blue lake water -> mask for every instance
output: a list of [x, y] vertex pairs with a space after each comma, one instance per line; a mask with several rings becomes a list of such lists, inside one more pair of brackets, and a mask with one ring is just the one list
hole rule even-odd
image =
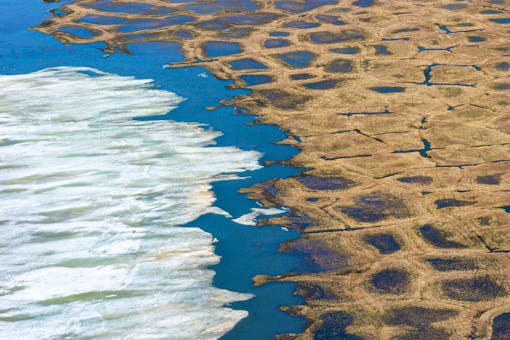
[[166, 18], [162, 20], [140, 19], [134, 20], [130, 23], [119, 27], [119, 32], [128, 33], [144, 29], [153, 29], [165, 27], [171, 25], [177, 25], [191, 22], [194, 20], [193, 17], [180, 15], [181, 16], [175, 16]]
[[310, 63], [316, 56], [314, 53], [307, 51], [299, 51], [295, 52], [291, 52], [278, 55], [277, 58], [278, 58], [287, 64], [292, 67], [298, 68], [302, 68], [307, 67]]
[[267, 83], [272, 81], [272, 77], [265, 75], [242, 75], [241, 78], [248, 86], [252, 86]]
[[373, 4], [373, 0], [358, 0], [352, 3], [355, 6], [362, 7], [364, 8], [369, 7]]
[[[9, 164], [0, 170], [13, 177], [0, 183], [0, 196], [5, 224], [19, 226], [0, 236], [0, 256], [2, 260], [0, 306], [0, 333], [24, 339], [65, 336], [134, 336], [144, 334], [172, 337], [210, 338], [269, 339], [275, 334], [301, 331], [306, 322], [280, 311], [278, 306], [302, 303], [302, 299], [292, 295], [294, 284], [276, 283], [253, 288], [251, 278], [257, 274], [275, 275], [304, 268], [300, 257], [278, 253], [279, 243], [299, 236], [278, 226], [261, 228], [239, 223], [238, 217], [256, 216], [257, 203], [238, 193], [238, 189], [275, 177], [287, 177], [301, 170], [279, 165], [258, 167], [265, 160], [284, 160], [298, 152], [292, 147], [272, 144], [286, 136], [278, 127], [263, 125], [248, 125], [255, 117], [243, 115], [234, 107], [223, 107], [210, 111], [203, 109], [231, 96], [246, 94], [246, 90], [230, 90], [226, 88], [231, 82], [218, 80], [203, 68], [164, 69], [164, 63], [183, 60], [177, 45], [170, 43], [147, 43], [128, 46], [132, 55], [116, 54], [104, 59], [100, 44], [65, 46], [48, 36], [26, 28], [41, 23], [57, 5], [32, 1], [14, 2], [2, 0], [0, 4], [0, 78], [5, 87], [0, 96], [9, 95], [9, 104], [2, 113], [2, 120], [19, 133], [1, 146], [10, 152]], [[243, 159], [230, 165], [226, 162], [210, 167], [218, 155], [228, 155]], [[19, 148], [32, 145], [22, 163], [15, 156]], [[62, 212], [46, 206], [53, 200], [64, 206]], [[182, 171], [195, 174], [184, 180], [177, 174]], [[114, 150], [135, 150], [133, 154], [116, 154]], [[169, 208], [169, 204], [180, 197], [181, 205]], [[108, 88], [119, 92], [123, 96], [109, 95]], [[91, 199], [87, 206], [73, 205]], [[23, 170], [8, 169], [21, 164]], [[152, 104], [145, 108], [143, 98]], [[105, 113], [117, 119], [105, 119]], [[96, 194], [104, 191], [96, 202]]]
[[336, 48], [330, 49], [331, 52], [341, 54], [346, 54], [351, 55], [356, 54], [360, 52], [360, 49], [357, 47], [346, 47], [344, 48]]
[[269, 39], [264, 42], [264, 47], [267, 48], [278, 48], [288, 46], [290, 45], [290, 42], [288, 40], [284, 39]]
[[385, 94], [388, 93], [392, 93], [403, 92], [405, 89], [402, 87], [386, 87], [383, 86], [379, 87], [374, 87], [370, 88], [371, 90], [376, 92]]
[[232, 69], [237, 70], [258, 70], [267, 69], [267, 66], [253, 59], [249, 58], [245, 59], [242, 59], [236, 60], [229, 62], [230, 65]]
[[80, 19], [79, 22], [91, 23], [96, 24], [109, 25], [120, 24], [125, 22], [125, 19], [123, 18], [107, 16], [95, 15], [89, 15]]
[[298, 20], [296, 21], [292, 21], [284, 24], [283, 27], [288, 28], [292, 28], [305, 29], [314, 28], [320, 26], [320, 24], [311, 22], [308, 22], [304, 20]]
[[489, 19], [492, 21], [499, 24], [510, 24], [510, 18], [495, 18], [493, 19]]
[[240, 53], [241, 51], [240, 44], [236, 43], [217, 41], [205, 42], [205, 47], [206, 53], [208, 57], [215, 57]]
[[289, 33], [288, 32], [274, 31], [276, 32], [271, 32], [269, 35], [273, 37], [284, 37], [289, 36]]
[[151, 5], [143, 4], [118, 3], [112, 0], [100, 0], [95, 2], [98, 4], [92, 4], [90, 7], [109, 12], [133, 13], [142, 13], [148, 10], [152, 7]]
[[95, 34], [95, 33], [91, 31], [81, 27], [73, 26], [67, 26], [69, 27], [64, 27], [59, 30], [62, 32], [72, 34], [77, 36], [81, 38], [90, 38], [96, 35]]

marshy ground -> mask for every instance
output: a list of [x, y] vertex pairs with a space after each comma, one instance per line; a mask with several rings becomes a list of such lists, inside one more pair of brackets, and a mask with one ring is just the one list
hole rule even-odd
[[53, 17], [36, 28], [66, 43], [105, 42], [105, 53], [129, 52], [129, 43], [151, 41], [178, 42], [187, 60], [170, 67], [206, 66], [218, 78], [235, 80], [235, 86], [253, 89], [252, 95], [236, 98], [228, 104], [241, 106], [259, 115], [261, 123], [275, 124], [291, 134], [286, 142], [302, 149], [288, 164], [311, 169], [300, 176], [263, 183], [246, 190], [267, 206], [283, 205], [292, 209], [289, 215], [266, 220], [303, 231], [302, 238], [282, 246], [282, 250], [301, 254], [310, 261], [310, 271], [273, 278], [255, 277], [258, 285], [268, 280], [298, 281], [306, 305], [289, 308], [289, 312], [306, 317], [311, 323], [303, 334], [280, 336], [286, 339], [332, 338], [403, 339], [510, 339], [510, 24], [510, 5], [507, 0], [463, 1], [354, 1], [318, 0], [252, 1], [246, 0], [186, 1], [140, 0], [104, 1], [77, 0], [53, 12]]

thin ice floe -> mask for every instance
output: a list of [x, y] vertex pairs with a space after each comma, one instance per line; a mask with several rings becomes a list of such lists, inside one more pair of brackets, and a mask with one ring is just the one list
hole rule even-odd
[[0, 226], [0, 333], [4, 339], [31, 339], [91, 337], [120, 338], [174, 338], [207, 339], [220, 337], [248, 313], [227, 308], [223, 304], [250, 298], [250, 296], [212, 287], [213, 271], [206, 269], [220, 260], [215, 253], [211, 235], [197, 228], [178, 227], [208, 212], [215, 212], [211, 181], [235, 178], [235, 173], [257, 169], [260, 154], [231, 147], [213, 147], [214, 141], [220, 134], [197, 124], [168, 121], [136, 121], [133, 117], [161, 115], [176, 107], [183, 99], [173, 93], [155, 89], [151, 81], [105, 73], [90, 68], [60, 67], [27, 74], [0, 77]]
[[252, 208], [250, 213], [245, 214], [233, 220], [235, 222], [239, 224], [245, 225], [256, 226], [257, 224], [257, 220], [260, 215], [268, 216], [272, 216], [287, 213], [289, 209], [281, 208], [277, 208], [274, 207], [270, 208]]

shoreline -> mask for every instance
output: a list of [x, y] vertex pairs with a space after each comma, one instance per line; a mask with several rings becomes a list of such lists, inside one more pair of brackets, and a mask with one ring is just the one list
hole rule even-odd
[[[250, 115], [239, 114], [236, 108], [222, 106], [213, 111], [207, 111], [205, 107], [214, 106], [222, 99], [246, 93], [248, 91], [227, 89], [230, 82], [216, 80], [210, 73], [207, 78], [202, 75], [209, 72], [197, 66], [186, 70], [165, 70], [161, 68], [173, 53], [174, 60], [179, 60], [181, 54], [174, 44], [146, 44], [142, 47], [134, 45], [135, 53], [131, 56], [114, 55], [106, 59], [101, 58], [101, 52], [96, 50], [94, 44], [80, 47], [65, 46], [51, 37], [33, 31], [20, 34], [25, 40], [16, 41], [12, 46], [21, 46], [18, 53], [28, 56], [21, 63], [14, 59], [3, 58], [5, 65], [3, 72], [24, 73], [62, 64], [94, 67], [104, 71], [122, 75], [154, 79], [155, 83], [188, 99], [166, 117], [154, 117], [149, 119], [170, 119], [181, 122], [199, 122], [224, 133], [216, 141], [216, 146], [235, 145], [244, 150], [257, 150], [265, 154], [261, 160], [273, 161], [287, 158], [296, 152], [289, 147], [272, 144], [286, 136], [278, 127], [266, 125], [249, 125], [255, 118]], [[233, 328], [224, 338], [244, 336], [253, 329], [252, 323], [262, 326], [259, 333], [262, 338], [269, 338], [271, 334], [298, 330], [304, 326], [303, 319], [291, 317], [277, 308], [281, 304], [299, 304], [303, 300], [291, 294], [295, 289], [295, 283], [279, 283], [266, 287], [253, 287], [251, 279], [253, 270], [275, 275], [299, 265], [299, 260], [292, 256], [279, 256], [278, 244], [298, 235], [276, 227], [265, 230], [237, 224], [219, 215], [205, 215], [190, 224], [214, 235], [219, 241], [216, 245], [215, 254], [222, 256], [220, 263], [211, 268], [216, 273], [213, 286], [238, 292], [247, 292], [257, 295], [253, 300], [232, 304], [230, 308], [247, 310], [252, 313]], [[235, 216], [246, 213], [257, 206], [255, 201], [247, 199], [246, 195], [237, 193], [238, 188], [277, 176], [287, 176], [297, 171], [283, 166], [274, 166], [248, 173], [249, 179], [233, 181], [213, 182], [213, 190], [217, 198], [215, 205], [228, 211]], [[234, 257], [249, 257], [245, 264], [248, 268], [240, 267]], [[47, 50], [42, 59], [34, 51], [40, 46]], [[32, 7], [31, 18], [24, 23], [40, 20]], [[231, 274], [232, 268], [225, 261], [233, 262], [238, 271], [237, 275]], [[34, 48], [30, 41], [35, 34], [40, 38]], [[184, 78], [192, 87], [180, 90]], [[277, 301], [271, 298], [276, 295], [287, 298]], [[56, 4], [46, 4], [39, 7], [49, 9]], [[204, 98], [196, 97], [196, 91], [206, 94]], [[230, 242], [224, 241], [233, 235], [237, 240]], [[241, 245], [247, 246], [248, 250], [240, 250]], [[150, 49], [153, 55], [143, 55]], [[275, 320], [280, 320], [275, 324], [270, 323]], [[232, 207], [231, 201], [237, 205]], [[15, 15], [16, 11], [10, 10]]]

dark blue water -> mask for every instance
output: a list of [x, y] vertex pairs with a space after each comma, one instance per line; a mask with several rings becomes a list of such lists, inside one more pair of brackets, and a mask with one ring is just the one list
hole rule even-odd
[[510, 18], [495, 18], [493, 19], [489, 19], [492, 21], [499, 24], [510, 24]]
[[[208, 14], [217, 12], [226, 9], [232, 11], [255, 10], [259, 8], [257, 4], [251, 1], [247, 0], [239, 0], [234, 2], [229, 0], [219, 0], [212, 4], [202, 3], [194, 4], [186, 6], [186, 9], [193, 11], [198, 14]], [[178, 0], [173, 2], [179, 2]]]
[[508, 71], [510, 68], [510, 64], [507, 62], [500, 62], [495, 65], [495, 68], [500, 71]]
[[405, 88], [401, 87], [386, 87], [382, 86], [380, 87], [372, 87], [370, 88], [371, 90], [376, 92], [385, 94], [388, 93], [393, 93], [404, 92], [405, 90]]
[[294, 74], [289, 77], [293, 80], [303, 80], [310, 79], [315, 77], [315, 75], [306, 73], [301, 73], [297, 74]]
[[115, 12], [130, 13], [132, 14], [137, 13], [142, 13], [148, 10], [153, 6], [145, 4], [121, 3], [114, 3], [113, 0], [100, 0], [95, 2], [97, 4], [91, 4], [89, 7], [109, 12]]
[[356, 54], [360, 52], [360, 49], [357, 47], [346, 47], [344, 48], [336, 48], [330, 49], [331, 52], [341, 54], [345, 54], [352, 55]]
[[314, 53], [307, 51], [298, 51], [296, 52], [291, 52], [277, 55], [277, 59], [278, 58], [290, 66], [296, 68], [302, 68], [307, 67], [316, 56]]
[[66, 33], [72, 34], [80, 38], [90, 38], [95, 36], [95, 33], [91, 31], [81, 27], [75, 26], [68, 26], [60, 29], [61, 32]]
[[201, 29], [215, 31], [219, 31], [228, 29], [229, 27], [228, 25], [217, 20], [211, 20], [209, 21], [204, 21], [199, 23], [199, 26]]
[[[422, 157], [429, 158], [427, 152], [433, 150], [431, 147], [430, 142], [426, 139], [422, 139], [423, 147], [422, 149], [418, 149], [400, 150], [395, 151], [392, 153], [407, 153], [418, 152]], [[426, 123], [426, 118], [422, 119], [422, 123]]]
[[304, 20], [298, 20], [294, 21], [288, 22], [283, 25], [283, 27], [288, 28], [307, 29], [314, 28], [320, 26], [320, 24], [312, 22], [308, 22]]
[[316, 15], [316, 17], [318, 20], [332, 24], [341, 26], [346, 24], [344, 21], [340, 20], [340, 18], [336, 16], [328, 15]]
[[410, 39], [407, 37], [402, 37], [400, 38], [382, 38], [381, 41], [390, 41], [388, 42], [395, 41], [407, 41]]
[[214, 4], [195, 4], [186, 6], [185, 5], [185, 9], [192, 11], [198, 14], [209, 14], [218, 12], [222, 10], [222, 8]]
[[468, 38], [469, 42], [482, 42], [486, 40], [485, 38], [478, 36], [469, 36]]
[[251, 86], [272, 82], [272, 78], [270, 76], [264, 75], [242, 75], [240, 78], [249, 86]]
[[357, 29], [350, 29], [348, 30], [343, 30], [337, 33], [333, 33], [328, 31], [316, 32], [310, 34], [309, 38], [313, 43], [320, 44], [328, 44], [360, 40], [364, 38], [364, 33]]
[[250, 34], [252, 30], [249, 28], [243, 27], [245, 28], [239, 27], [235, 27], [225, 31], [224, 31], [218, 34], [219, 37], [224, 38], [230, 38], [234, 39], [236, 38], [238, 39], [246, 37]]
[[445, 26], [441, 25], [438, 26], [440, 30], [447, 34], [449, 34], [453, 33], [452, 31]]
[[239, 44], [234, 42], [214, 41], [204, 43], [207, 56], [210, 57], [215, 57], [228, 55], [237, 54], [241, 52], [241, 48]]
[[486, 15], [499, 14], [503, 12], [496, 10], [495, 10], [484, 10], [479, 13]]
[[453, 46], [442, 48], [427, 48], [422, 46], [418, 46], [418, 48], [419, 52], [428, 51], [442, 51], [442, 50], [446, 51], [451, 52], [452, 49], [456, 47], [457, 46]]
[[352, 4], [355, 6], [364, 8], [369, 7], [373, 4], [373, 0], [356, 0], [358, 1], [354, 1]]
[[435, 83], [431, 81], [432, 79], [432, 73], [431, 73], [434, 67], [443, 66], [460, 67], [464, 67], [471, 68], [471, 67], [477, 71], [481, 71], [481, 67], [477, 65], [455, 64], [431, 64], [426, 67], [424, 71], [424, 75], [425, 79], [424, 82], [420, 83], [415, 83], [418, 84], [429, 86], [452, 86], [471, 87], [475, 87], [475, 84], [450, 83]]
[[309, 11], [321, 6], [328, 5], [336, 4], [338, 0], [309, 0], [304, 2], [300, 1], [276, 1], [275, 4], [276, 8], [293, 13], [301, 13]]
[[288, 40], [284, 39], [269, 39], [264, 42], [264, 47], [267, 48], [278, 48], [288, 46], [290, 45], [290, 42]]
[[[103, 59], [102, 44], [76, 45], [65, 46], [49, 36], [26, 28], [41, 23], [49, 14], [44, 12], [65, 3], [49, 4], [38, 1], [18, 1], [0, 0], [0, 29], [2, 36], [0, 43], [0, 74], [16, 74], [32, 72], [48, 67], [61, 66], [84, 66], [96, 68], [106, 72], [145, 79], [150, 78], [163, 89], [174, 92], [188, 99], [168, 115], [143, 119], [170, 119], [178, 121], [201, 122], [225, 134], [216, 140], [219, 146], [233, 145], [246, 150], [256, 150], [264, 154], [262, 160], [285, 160], [297, 153], [297, 149], [273, 143], [285, 138], [286, 134], [275, 126], [247, 124], [253, 122], [254, 117], [240, 114], [236, 107], [221, 107], [212, 111], [204, 110], [205, 107], [217, 105], [220, 100], [249, 92], [241, 89], [231, 90], [225, 88], [233, 82], [218, 80], [203, 68], [197, 67], [182, 69], [163, 69], [163, 65], [168, 62], [184, 60], [176, 43], [149, 43], [128, 45], [132, 55], [116, 54]], [[212, 268], [217, 272], [213, 283], [218, 287], [234, 291], [255, 294], [253, 300], [237, 303], [232, 307], [248, 310], [251, 315], [240, 322], [225, 338], [246, 339], [270, 339], [275, 333], [300, 332], [306, 324], [305, 319], [292, 317], [279, 310], [279, 306], [301, 304], [303, 299], [291, 295], [296, 285], [289, 283], [275, 283], [253, 288], [251, 278], [257, 274], [273, 275], [291, 271], [304, 266], [301, 258], [290, 254], [279, 254], [279, 243], [298, 237], [297, 233], [283, 230], [279, 227], [257, 228], [239, 225], [222, 216], [206, 215], [189, 224], [213, 234], [219, 241], [216, 245], [216, 253], [222, 257], [222, 262]], [[234, 181], [214, 183], [213, 188], [218, 200], [215, 205], [228, 211], [235, 217], [246, 213], [256, 206], [255, 202], [238, 193], [238, 189], [275, 177], [287, 177], [301, 171], [281, 165], [273, 165], [254, 172], [247, 173], [248, 178]], [[208, 77], [198, 76], [205, 73]]]
[[289, 33], [288, 32], [276, 31], [275, 32], [271, 32], [269, 35], [272, 37], [284, 37], [289, 36]]
[[467, 7], [467, 5], [463, 4], [449, 4], [445, 6], [446, 9], [451, 10], [459, 10], [466, 9]]
[[80, 19], [79, 22], [90, 23], [94, 24], [109, 25], [119, 24], [125, 22], [126, 20], [127, 19], [116, 17], [107, 16], [95, 15], [89, 15]]
[[249, 25], [251, 26], [258, 25], [272, 21], [278, 18], [281, 15], [269, 13], [258, 13], [256, 14], [246, 14], [230, 15], [221, 17], [221, 21], [227, 24], [238, 25]]
[[391, 55], [394, 54], [390, 52], [387, 48], [387, 46], [383, 45], [374, 45], [373, 47], [375, 48], [376, 52], [375, 54], [378, 55]]
[[145, 19], [140, 19], [134, 20], [129, 23], [125, 25], [121, 25], [118, 30], [119, 32], [128, 33], [136, 31], [143, 29], [155, 29], [164, 27], [172, 25], [177, 25], [187, 23], [194, 21], [193, 17], [182, 15], [174, 16], [159, 20]]
[[243, 70], [252, 69], [254, 70], [267, 69], [267, 66], [253, 59], [249, 58], [245, 59], [236, 60], [229, 62], [230, 65], [233, 70]]
[[[447, 27], [443, 25], [438, 25], [438, 28], [446, 34], [453, 34], [471, 32], [477, 31], [481, 31], [484, 29], [473, 29], [463, 30], [453, 31], [451, 30]], [[464, 26], [466, 27], [471, 26], [470, 23], [469, 25], [462, 25]], [[459, 25], [459, 26], [463, 26], [461, 25]]]
[[408, 28], [398, 29], [391, 32], [391, 33], [396, 34], [402, 33], [415, 32], [419, 31], [420, 29], [416, 27], [411, 27], [413, 28]]

